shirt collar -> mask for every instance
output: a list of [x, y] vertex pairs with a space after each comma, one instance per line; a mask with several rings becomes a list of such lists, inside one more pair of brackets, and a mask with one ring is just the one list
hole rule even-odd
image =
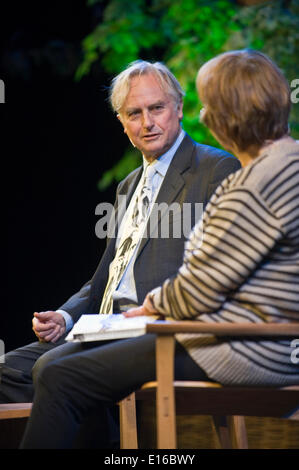
[[[171, 148], [166, 152], [151, 163], [150, 164], [155, 166], [155, 170], [162, 176], [164, 177], [173, 158], [177, 150], [185, 136], [185, 132], [182, 128], [177, 138]], [[148, 163], [144, 156], [143, 157], [143, 167], [145, 168], [148, 164]]]

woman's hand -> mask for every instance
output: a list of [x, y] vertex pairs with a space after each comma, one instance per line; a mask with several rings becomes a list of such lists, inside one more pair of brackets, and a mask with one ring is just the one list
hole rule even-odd
[[143, 303], [143, 305], [135, 308], [129, 309], [127, 312], [123, 313], [125, 317], [129, 317], [127, 318], [138, 316], [145, 316], [162, 315], [162, 314], [158, 312], [154, 306], [151, 293], [148, 293]]
[[135, 307], [130, 309], [126, 312], [123, 312], [123, 315], [128, 318], [134, 317], [137, 316], [153, 315], [153, 313], [151, 312], [142, 305], [143, 306]]

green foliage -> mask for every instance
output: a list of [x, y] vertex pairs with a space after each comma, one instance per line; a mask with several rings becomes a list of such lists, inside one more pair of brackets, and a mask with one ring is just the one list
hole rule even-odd
[[129, 147], [121, 159], [109, 170], [105, 172], [103, 176], [99, 181], [97, 186], [100, 191], [104, 191], [108, 187], [115, 181], [119, 182], [123, 179], [132, 171], [141, 165], [140, 152], [134, 148]]
[[[248, 47], [261, 50], [272, 58], [280, 67], [289, 81], [290, 85], [295, 78], [299, 78], [298, 58], [299, 52], [299, 0], [294, 0], [289, 3], [288, 9], [284, 8], [284, 1], [273, 1], [261, 6], [245, 7], [240, 9], [234, 20], [239, 24], [239, 30], [232, 34], [226, 44], [227, 50], [236, 49], [240, 49]], [[299, 103], [293, 105], [290, 117], [290, 122], [291, 134], [294, 138], [299, 139]]]
[[[299, 78], [297, 62], [299, 29], [299, 0], [289, 1], [289, 9], [284, 9], [284, 1], [273, 1], [250, 7], [241, 7], [231, 0], [216, 0], [212, 1], [198, 0], [110, 0], [104, 10], [103, 20], [83, 42], [84, 59], [76, 74], [77, 79], [88, 73], [93, 65], [99, 60], [108, 73], [117, 74], [129, 63], [138, 58], [163, 61], [172, 71], [179, 80], [185, 91], [183, 127], [196, 141], [220, 147], [206, 128], [199, 123], [198, 119], [200, 108], [195, 88], [195, 76], [200, 66], [212, 57], [227, 50], [249, 47], [261, 50], [273, 58], [284, 71], [290, 82], [295, 78]], [[99, 183], [99, 189], [103, 190], [115, 180], [119, 181], [131, 170], [140, 164], [140, 157], [130, 148], [114, 167], [105, 174]], [[299, 138], [299, 104], [292, 109], [291, 124], [294, 136]], [[88, 0], [88, 5], [103, 3], [103, 0]]]
[[[140, 51], [154, 47], [160, 41], [162, 36], [159, 32], [159, 20], [158, 16], [152, 15], [148, 9], [146, 0], [111, 0], [108, 4], [105, 9], [102, 23], [97, 26], [93, 32], [84, 39], [83, 44], [84, 60], [77, 71], [76, 78], [81, 78], [84, 74], [88, 73], [92, 64], [99, 58], [106, 71], [113, 73], [117, 73], [123, 69], [129, 63], [139, 57]], [[93, 0], [88, 3], [98, 3]]]

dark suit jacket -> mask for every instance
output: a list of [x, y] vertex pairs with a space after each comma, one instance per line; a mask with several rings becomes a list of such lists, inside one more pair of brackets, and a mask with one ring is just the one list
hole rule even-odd
[[[204, 208], [214, 191], [223, 179], [240, 168], [238, 159], [223, 151], [194, 142], [190, 137], [186, 135], [173, 158], [162, 184], [159, 193], [155, 202], [159, 204], [163, 202], [170, 204], [174, 202], [182, 203], [203, 203]], [[161, 285], [164, 280], [175, 274], [182, 263], [185, 239], [183, 235], [181, 238], [143, 238], [139, 247], [134, 267], [134, 272], [138, 301], [140, 305], [149, 291], [153, 288]], [[83, 313], [98, 313], [105, 288], [108, 279], [109, 267], [115, 252], [115, 238], [107, 239], [107, 246], [96, 271], [92, 279], [83, 286], [79, 292], [74, 295], [64, 304], [59, 308], [68, 312], [76, 322]], [[125, 195], [128, 204], [142, 175], [142, 166], [128, 175], [118, 186], [117, 195]], [[193, 209], [192, 220], [193, 226], [196, 220]], [[115, 204], [116, 213], [121, 209]], [[163, 218], [163, 214], [159, 223], [160, 225]]]

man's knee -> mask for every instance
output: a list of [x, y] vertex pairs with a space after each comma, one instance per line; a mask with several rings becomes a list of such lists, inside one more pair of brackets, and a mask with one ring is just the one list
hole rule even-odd
[[42, 371], [51, 363], [63, 357], [65, 357], [81, 350], [81, 345], [77, 343], [63, 343], [58, 345], [53, 344], [52, 349], [44, 353], [36, 362], [32, 370], [32, 376], [34, 384], [35, 384], [39, 377]]
[[34, 377], [34, 381], [35, 389], [41, 385], [46, 388], [50, 392], [55, 392], [55, 388], [57, 383], [61, 383], [61, 379], [59, 378], [60, 372], [60, 368], [56, 361], [53, 362], [49, 361], [40, 361], [39, 367], [35, 369]]
[[46, 366], [50, 361], [48, 358], [47, 353], [44, 353], [36, 362], [32, 369], [32, 377], [34, 385], [35, 385], [41, 372]]
[[43, 352], [43, 353], [36, 361], [32, 369], [32, 375], [33, 383], [35, 384], [42, 370], [51, 362], [56, 358], [56, 353], [54, 353], [58, 350], [59, 352], [59, 346], [54, 344], [52, 344], [52, 348]]

